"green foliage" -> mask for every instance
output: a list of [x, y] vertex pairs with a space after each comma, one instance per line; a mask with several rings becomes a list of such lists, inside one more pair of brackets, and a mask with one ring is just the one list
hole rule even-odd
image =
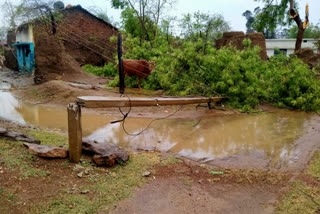
[[104, 67], [100, 67], [94, 66], [89, 64], [82, 67], [85, 72], [98, 76], [109, 77], [113, 77], [117, 75], [117, 66], [111, 63], [107, 63], [109, 64], [104, 65]]
[[124, 9], [127, 5], [128, 7], [128, 3], [127, 0], [111, 0], [111, 4], [113, 8], [118, 9]]
[[[290, 17], [288, 12], [290, 8], [289, 5], [290, 0], [272, 1], [274, 0], [255, 0], [253, 1], [263, 2], [264, 6], [261, 8], [259, 7], [255, 8], [254, 13], [255, 14], [253, 20], [251, 17], [250, 22], [253, 21], [252, 23], [248, 23], [258, 32], [262, 32], [265, 36], [265, 37], [270, 39], [275, 37], [275, 33], [276, 29], [278, 26], [282, 26], [291, 25], [292, 21]], [[297, 5], [295, 0], [293, 5]], [[250, 16], [250, 14], [246, 14], [249, 15], [248, 19]]]
[[[192, 95], [213, 96], [218, 95], [228, 97], [227, 105], [245, 112], [251, 112], [259, 103], [268, 102], [280, 107], [286, 107], [308, 111], [320, 111], [320, 81], [316, 77], [316, 72], [311, 70], [299, 59], [295, 57], [288, 57], [281, 54], [270, 59], [270, 61], [262, 61], [259, 55], [261, 49], [258, 47], [251, 47], [251, 40], [245, 40], [244, 43], [247, 49], [241, 51], [231, 47], [218, 50], [214, 48], [212, 44], [207, 44], [201, 39], [195, 41], [176, 41], [175, 45], [171, 45], [165, 42], [165, 38], [158, 38], [151, 47], [151, 42], [144, 42], [139, 46], [140, 41], [136, 38], [128, 37], [124, 44], [127, 50], [124, 58], [137, 59], [143, 59], [156, 61], [156, 71], [142, 81], [142, 87], [151, 90], [163, 89], [168, 95], [182, 95], [180, 96]], [[137, 87], [137, 77], [126, 77], [126, 87]], [[118, 77], [108, 85], [111, 86], [118, 86]]]
[[122, 21], [121, 23], [126, 32], [134, 36], [135, 37], [139, 37], [140, 39], [143, 35], [143, 30], [140, 24], [139, 19], [136, 15], [134, 10], [129, 8], [128, 8], [124, 10], [123, 10], [121, 14]]
[[247, 10], [241, 15], [245, 17], [247, 21], [246, 23], [247, 33], [251, 33], [255, 31], [254, 30], [252, 26], [253, 22], [254, 24], [254, 20], [255, 20], [253, 15], [255, 15], [249, 10]]
[[19, 173], [19, 180], [28, 179], [29, 177], [33, 177], [38, 176], [44, 177], [48, 175], [48, 172], [40, 169], [34, 168], [32, 166], [34, 160], [34, 156], [27, 151], [23, 146], [23, 142], [18, 142], [2, 139], [0, 139], [0, 146], [1, 148], [0, 152], [1, 160], [5, 165], [7, 169], [12, 170], [17, 170]]
[[[319, 211], [320, 199], [320, 192], [319, 183], [298, 181], [290, 184], [290, 189], [284, 196], [281, 200], [276, 209], [276, 213], [283, 214], [289, 214], [312, 213], [316, 213]], [[314, 157], [305, 173], [304, 178], [305, 181], [316, 179], [320, 182], [320, 152], [318, 151], [314, 156]]]
[[198, 11], [193, 14], [185, 14], [182, 20], [180, 21], [179, 26], [181, 27], [182, 31], [181, 33], [183, 37], [192, 40], [196, 40], [200, 37], [206, 40], [214, 40], [221, 37], [223, 32], [230, 30], [230, 28], [229, 24], [225, 21], [223, 16], [219, 14], [209, 14]]
[[[319, 38], [320, 36], [320, 30], [319, 26], [311, 24], [305, 29], [303, 38]], [[296, 38], [298, 33], [298, 26], [295, 25], [288, 30], [288, 34], [287, 38]]]
[[319, 188], [308, 186], [305, 183], [301, 182], [295, 182], [290, 184], [291, 190], [287, 192], [285, 196], [281, 201], [276, 210], [276, 214], [286, 214], [317, 213], [319, 210], [320, 199], [319, 194]]
[[308, 168], [307, 173], [315, 178], [319, 181], [320, 181], [320, 151], [318, 151], [314, 156], [313, 161], [312, 159], [311, 163]]

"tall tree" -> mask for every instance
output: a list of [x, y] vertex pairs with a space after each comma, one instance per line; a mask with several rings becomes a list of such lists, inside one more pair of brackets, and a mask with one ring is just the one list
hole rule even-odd
[[[294, 20], [298, 27], [298, 32], [296, 38], [295, 52], [296, 51], [302, 48], [301, 47], [304, 32], [306, 28], [309, 24], [308, 13], [308, 4], [306, 7], [306, 13], [305, 20], [303, 23], [299, 15], [299, 14], [295, 8], [297, 6], [297, 2], [294, 0], [281, 0], [277, 1], [271, 0], [253, 0], [256, 1], [260, 1], [266, 3], [262, 9], [258, 8], [257, 13], [255, 17], [254, 28], [260, 32], [263, 32], [263, 29], [267, 29], [269, 31], [274, 33], [277, 26], [281, 26], [290, 25], [292, 21], [290, 20]], [[289, 7], [289, 13], [287, 12]]]
[[3, 4], [1, 5], [1, 9], [4, 15], [3, 18], [7, 24], [6, 25], [7, 27], [12, 28], [16, 27], [19, 23], [19, 17], [23, 12], [22, 3], [18, 5], [14, 5], [11, 1], [7, 0], [5, 0]]
[[245, 17], [247, 21], [246, 23], [247, 33], [250, 33], [254, 32], [254, 29], [252, 25], [254, 22], [254, 14], [249, 10], [247, 10], [241, 15]]
[[219, 14], [211, 14], [203, 13], [198, 11], [193, 14], [187, 13], [189, 14], [185, 14], [179, 25], [181, 29], [181, 34], [184, 38], [193, 40], [197, 40], [198, 38], [202, 38], [206, 40], [206, 41], [210, 40], [214, 40], [222, 36], [222, 33], [231, 29], [228, 23], [229, 22], [226, 22], [223, 16]]
[[22, 23], [32, 20], [41, 16], [45, 16], [49, 15], [51, 22], [52, 27], [52, 31], [55, 32], [56, 29], [55, 24], [53, 12], [53, 7], [55, 0], [20, 0], [20, 1], [17, 5], [13, 5], [11, 1], [7, 0], [4, 2], [2, 9], [4, 12], [5, 16], [4, 18], [8, 20], [10, 28], [14, 28]]
[[159, 25], [164, 16], [166, 11], [172, 7], [175, 4], [176, 0], [110, 0], [113, 8], [119, 9], [123, 10], [122, 16], [124, 21], [123, 26], [129, 28], [128, 23], [136, 23], [137, 20], [140, 26], [134, 26], [140, 28], [141, 35], [140, 39], [146, 39], [150, 41], [155, 38], [156, 38], [158, 33]]

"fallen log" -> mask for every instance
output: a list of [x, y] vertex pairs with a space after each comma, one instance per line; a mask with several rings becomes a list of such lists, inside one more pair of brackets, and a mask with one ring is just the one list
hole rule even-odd
[[119, 148], [117, 145], [106, 143], [99, 143], [95, 141], [94, 142], [90, 141], [83, 141], [82, 145], [82, 149], [87, 152], [94, 153], [93, 160], [97, 165], [100, 165], [113, 166], [117, 163], [124, 163], [128, 161], [129, 157], [128, 153], [123, 149]]
[[30, 153], [40, 157], [49, 158], [67, 158], [68, 156], [68, 150], [62, 147], [55, 147], [44, 145], [40, 145], [29, 143], [24, 143], [24, 146], [27, 147]]
[[40, 141], [30, 136], [28, 136], [22, 133], [14, 131], [11, 131], [4, 128], [0, 128], [0, 137], [6, 138], [10, 140], [17, 141], [28, 142], [26, 143], [40, 144]]

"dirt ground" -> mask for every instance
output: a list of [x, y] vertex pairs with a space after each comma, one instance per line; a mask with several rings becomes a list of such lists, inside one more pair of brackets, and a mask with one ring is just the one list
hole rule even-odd
[[[172, 213], [176, 214], [189, 213], [239, 213], [243, 214], [256, 213], [276, 213], [276, 206], [289, 188], [289, 181], [296, 180], [303, 180], [319, 189], [319, 181], [312, 179], [306, 179], [301, 175], [314, 152], [307, 154], [303, 164], [296, 173], [272, 172], [261, 167], [250, 169], [236, 169], [233, 164], [226, 168], [217, 167], [214, 163], [207, 165], [181, 158], [173, 158], [167, 154], [155, 153], [161, 160], [152, 164], [148, 163], [132, 169], [137, 181], [128, 195], [122, 196], [122, 192], [115, 193], [109, 190], [103, 192], [99, 188], [107, 186], [112, 182], [117, 183], [115, 188], [126, 188], [130, 180], [125, 180], [123, 187], [117, 181], [128, 177], [125, 170], [118, 175], [118, 169], [99, 168], [92, 166], [89, 157], [83, 158], [84, 166], [93, 169], [94, 173], [90, 173], [83, 179], [77, 176], [78, 171], [74, 170], [75, 164], [70, 163], [66, 160], [55, 160], [43, 159], [33, 156], [27, 161], [32, 169], [44, 172], [44, 176], [32, 176], [21, 179], [21, 169], [14, 170], [7, 167], [7, 162], [0, 157], [0, 213], [117, 213]], [[11, 92], [24, 101], [37, 104], [54, 105], [66, 105], [73, 102], [77, 96], [95, 95], [112, 96], [120, 96], [115, 90], [104, 87], [105, 79], [101, 79], [101, 84], [97, 84], [95, 89], [81, 89], [61, 80], [55, 80], [38, 85], [33, 85], [32, 77], [15, 75], [10, 72], [0, 72], [1, 80], [13, 84]], [[195, 111], [195, 106], [188, 106], [173, 117], [197, 117], [207, 114], [238, 114], [231, 110], [208, 110], [204, 108]], [[166, 110], [173, 107], [160, 107], [160, 111], [148, 113], [144, 107], [133, 112], [132, 117], [162, 117], [167, 115]], [[23, 127], [4, 121], [0, 121], [0, 127], [4, 127], [17, 130], [28, 130], [32, 127]], [[112, 115], [119, 114], [118, 109], [111, 109], [107, 110], [97, 110], [97, 112]], [[319, 136], [312, 133], [301, 139], [307, 142], [313, 140]], [[140, 96], [141, 91], [130, 90], [128, 95], [135, 96]], [[152, 174], [147, 178], [140, 175], [147, 169]], [[106, 195], [113, 195], [112, 202], [106, 201]], [[87, 194], [80, 193], [86, 188], [91, 189]], [[96, 185], [96, 176], [101, 183], [100, 186], [92, 186]], [[73, 202], [69, 197], [79, 197]], [[95, 206], [95, 209], [86, 210], [91, 206]], [[262, 107], [272, 111], [272, 107]], [[156, 92], [155, 95], [162, 95], [162, 92]], [[99, 180], [105, 177], [111, 180]], [[5, 190], [6, 198], [1, 194]], [[59, 200], [60, 195], [65, 201]], [[109, 206], [104, 209], [104, 203]], [[18, 151], [24, 151], [19, 147]], [[80, 200], [85, 198], [86, 202]], [[145, 161], [149, 162], [148, 157]], [[117, 176], [112, 175], [116, 172]], [[88, 201], [92, 201], [91, 205]]]
[[[277, 200], [278, 196], [284, 189], [287, 178], [283, 175], [280, 176], [285, 180], [281, 181], [269, 174], [270, 181], [266, 180], [267, 175], [259, 177], [263, 179], [256, 178], [248, 173], [248, 177], [244, 179], [237, 177], [232, 171], [226, 172], [225, 176], [218, 175], [214, 176], [208, 174], [206, 170], [198, 166], [186, 163], [163, 167], [157, 166], [155, 175], [156, 179], [135, 192], [133, 197], [120, 202], [111, 213], [157, 213], [155, 214], [170, 213], [180, 214], [189, 213], [214, 213], [218, 214], [229, 213], [241, 214], [258, 213], [265, 214], [270, 213], [274, 213], [274, 206]], [[241, 172], [242, 176], [246, 173]]]

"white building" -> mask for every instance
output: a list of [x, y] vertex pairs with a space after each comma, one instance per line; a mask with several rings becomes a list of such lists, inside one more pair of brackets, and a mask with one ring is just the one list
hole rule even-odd
[[[288, 55], [293, 54], [294, 52], [295, 47], [296, 39], [266, 39], [266, 45], [267, 53], [268, 57], [270, 57], [278, 53], [277, 52], [276, 50], [278, 49], [282, 52], [286, 53]], [[318, 41], [315, 39], [303, 39], [302, 46], [302, 48], [312, 48], [314, 52], [315, 53], [319, 53], [319, 51], [315, 45], [314, 43]]]

